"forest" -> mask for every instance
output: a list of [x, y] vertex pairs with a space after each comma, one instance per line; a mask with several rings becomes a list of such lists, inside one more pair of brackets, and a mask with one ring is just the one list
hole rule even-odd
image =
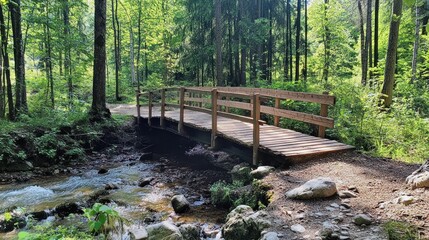
[[[428, 235], [427, 191], [414, 189], [429, 187], [429, 140], [429, 1], [423, 0], [0, 0], [0, 238], [11, 239], [255, 239], [308, 239], [407, 239], [421, 239]], [[185, 87], [228, 87], [283, 90], [335, 96], [335, 105], [305, 103], [289, 99], [267, 103], [286, 111], [306, 112], [317, 115], [323, 110], [330, 113], [320, 118], [335, 119], [334, 128], [326, 129], [326, 137], [330, 143], [354, 146], [356, 150], [331, 157], [313, 159], [318, 164], [304, 163], [287, 169], [243, 164], [238, 157], [164, 132], [145, 132], [128, 116], [112, 114], [109, 108], [116, 106], [140, 107], [140, 93], [171, 87], [179, 87], [182, 114]], [[253, 145], [258, 134], [258, 145], [253, 147], [254, 159], [259, 149], [259, 121], [316, 137], [319, 130], [310, 124], [287, 118], [268, 117], [255, 108], [261, 99], [254, 94], [249, 104], [253, 106]], [[323, 196], [300, 194], [299, 190], [314, 184], [325, 187]], [[217, 97], [209, 103], [216, 113], [210, 120], [217, 119]], [[304, 200], [323, 197], [328, 200], [308, 204]], [[178, 123], [179, 133], [183, 130], [183, 113]], [[211, 142], [214, 147], [216, 132], [213, 126]], [[307, 179], [324, 175], [333, 179], [319, 178]], [[417, 164], [423, 167], [412, 173]]]

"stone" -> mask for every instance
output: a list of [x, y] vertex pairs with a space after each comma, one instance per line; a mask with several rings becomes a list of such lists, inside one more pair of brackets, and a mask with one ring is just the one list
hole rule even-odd
[[189, 211], [190, 209], [190, 204], [187, 199], [186, 199], [184, 195], [176, 195], [171, 199], [171, 203], [173, 208], [175, 212], [181, 214], [179, 213], [184, 213]]
[[397, 204], [402, 204], [406, 206], [410, 205], [411, 204], [415, 201], [415, 198], [411, 196], [402, 196], [397, 198], [396, 198], [393, 202]]
[[244, 164], [238, 164], [240, 165], [235, 165], [230, 172], [233, 181], [243, 182], [241, 183], [246, 184], [247, 184], [251, 182], [251, 178], [250, 175], [251, 169], [248, 165]]
[[277, 233], [275, 232], [268, 232], [264, 233], [260, 239], [261, 240], [278, 240], [279, 238]]
[[159, 223], [151, 225], [150, 225], [146, 228], [148, 235], [148, 240], [161, 240], [159, 239], [166, 240], [182, 240], [184, 239], [178, 227], [173, 224], [173, 223], [166, 221]]
[[83, 211], [81, 206], [78, 205], [80, 204], [74, 203], [63, 203], [65, 204], [61, 204], [56, 207], [55, 208], [54, 213], [55, 213], [61, 218], [67, 217], [68, 215], [73, 214], [83, 214]]
[[360, 214], [356, 216], [355, 216], [353, 220], [353, 223], [357, 225], [357, 226], [361, 226], [365, 225], [367, 226], [372, 224], [373, 220], [371, 217], [365, 214]]
[[248, 206], [244, 205], [240, 205], [230, 212], [227, 216], [226, 222], [222, 229], [222, 235], [225, 240], [234, 240], [241, 239], [252, 240], [256, 240], [260, 239], [263, 230], [267, 229], [271, 226], [271, 222], [267, 220], [268, 216], [265, 211], [261, 211], [255, 212]]
[[148, 239], [148, 233], [146, 229], [144, 228], [133, 228], [129, 230], [130, 235], [130, 239], [135, 240], [144, 240]]
[[255, 179], [261, 179], [267, 176], [275, 170], [275, 168], [270, 166], [259, 166], [258, 168], [250, 172], [250, 176]]
[[421, 188], [429, 188], [429, 172], [426, 171], [424, 172], [413, 175], [408, 176], [406, 180], [407, 184], [411, 186], [412, 189]]
[[353, 192], [348, 190], [343, 190], [345, 191], [339, 191], [338, 196], [339, 194], [339, 197], [344, 199], [347, 198], [356, 198], [357, 196], [357, 194]]
[[153, 158], [153, 153], [149, 152], [151, 153], [144, 153], [139, 157], [139, 161], [145, 161], [152, 160]]
[[154, 177], [146, 177], [148, 178], [141, 179], [138, 184], [139, 187], [144, 187], [150, 184], [154, 179]]
[[182, 235], [185, 240], [200, 240], [200, 236], [201, 228], [198, 226], [191, 224], [184, 224], [180, 226], [179, 229]]
[[100, 168], [98, 172], [98, 174], [104, 174], [108, 173], [108, 169], [104, 168]]
[[24, 228], [27, 224], [25, 218], [21, 217], [13, 216], [8, 220], [0, 220], [0, 233], [5, 233], [13, 231], [15, 228], [19, 229]]
[[320, 232], [320, 236], [322, 239], [323, 240], [328, 240], [337, 239], [332, 236], [334, 235], [337, 230], [338, 232], [338, 226], [335, 225], [327, 221], [323, 222], [323, 227], [321, 231]]
[[114, 190], [119, 189], [119, 186], [118, 185], [113, 183], [110, 183], [105, 185], [105, 190]]
[[44, 211], [41, 211], [37, 212], [33, 212], [28, 215], [31, 216], [32, 219], [39, 221], [47, 219], [49, 216], [48, 212]]
[[320, 198], [325, 198], [330, 197], [336, 194], [337, 190], [335, 182], [334, 182], [328, 178], [317, 178], [309, 181], [305, 183], [299, 187], [291, 190], [286, 193], [286, 197], [293, 199], [299, 199], [304, 200]]
[[290, 227], [290, 228], [293, 232], [298, 233], [304, 233], [306, 231], [305, 227], [304, 227], [300, 224], [295, 224]]

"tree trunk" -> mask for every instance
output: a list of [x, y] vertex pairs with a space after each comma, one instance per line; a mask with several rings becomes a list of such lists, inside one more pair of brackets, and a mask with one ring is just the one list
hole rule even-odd
[[9, 120], [15, 120], [15, 111], [13, 97], [12, 87], [11, 80], [10, 67], [8, 51], [8, 40], [6, 32], [6, 26], [4, 18], [3, 7], [4, 6], [0, 5], [0, 24], [1, 44], [3, 63], [3, 67], [5, 74], [4, 73], [5, 78], [6, 84], [5, 83], [7, 97], [8, 107], [8, 115]]
[[133, 30], [131, 22], [130, 23], [130, 30], [129, 28], [130, 34], [130, 61], [131, 77], [131, 81], [133, 85], [136, 85], [135, 65], [134, 52], [134, 37]]
[[288, 27], [287, 26], [288, 32], [288, 40], [289, 56], [287, 56], [289, 59], [289, 67], [288, 67], [290, 72], [289, 73], [289, 81], [293, 81], [293, 62], [292, 43], [292, 26], [291, 7], [292, 9], [291, 3], [292, 5], [291, 0], [287, 0], [287, 19], [288, 19], [287, 23]]
[[329, 0], [325, 0], [324, 3], [324, 28], [325, 32], [324, 37], [324, 60], [323, 77], [322, 77], [326, 84], [328, 81], [329, 72], [330, 64], [330, 29], [328, 25], [328, 19], [327, 12], [328, 8]]
[[51, 102], [51, 107], [53, 108], [55, 107], [54, 86], [53, 78], [52, 61], [52, 55], [51, 40], [50, 25], [49, 27], [50, 22], [49, 11], [49, 1], [50, 0], [46, 1], [46, 15], [45, 34], [45, 42], [46, 58], [45, 56], [46, 64], [46, 71], [48, 84], [49, 90], [48, 88], [49, 94], [49, 98]]
[[223, 31], [222, 22], [222, 13], [221, 0], [214, 0], [215, 2], [215, 38], [216, 44], [215, 42], [216, 48], [216, 78], [217, 86], [224, 86], [223, 77], [223, 73], [222, 52], [222, 29]]
[[372, 12], [372, 0], [368, 0], [367, 3], [367, 15], [366, 36], [366, 40], [365, 47], [366, 45], [365, 51], [368, 55], [368, 63], [369, 81], [371, 82], [372, 75], [372, 71], [371, 69], [373, 65], [372, 58]]
[[388, 47], [386, 57], [386, 65], [384, 75], [384, 82], [382, 91], [384, 103], [383, 102], [384, 107], [389, 108], [392, 104], [394, 84], [395, 80], [394, 77], [396, 65], [397, 48], [399, 31], [400, 21], [402, 14], [402, 0], [394, 0], [393, 2], [391, 19], [389, 36], [388, 43]]
[[94, 44], [94, 59], [93, 82], [93, 98], [92, 105], [90, 113], [91, 119], [96, 121], [102, 119], [106, 117], [110, 117], [110, 112], [106, 106], [106, 39], [106, 0], [96, 0], [95, 3], [95, 15]]
[[140, 87], [141, 77], [142, 76], [140, 67], [141, 51], [142, 35], [141, 33], [142, 29], [141, 25], [142, 19], [142, 1], [140, 0], [138, 2], [139, 7], [138, 16], [138, 30], [137, 57], [137, 65], [136, 63], [137, 69], [137, 87], [138, 91], [140, 91]]
[[11, 15], [12, 26], [13, 38], [14, 49], [15, 71], [16, 80], [15, 97], [15, 111], [18, 113], [24, 113], [28, 112], [27, 99], [26, 93], [25, 70], [25, 64], [23, 52], [23, 44], [21, 24], [21, 0], [15, 0], [13, 3], [9, 1], [9, 8]]
[[119, 60], [119, 45], [118, 41], [119, 41], [118, 35], [117, 20], [117, 10], [118, 6], [116, 0], [116, 6], [115, 4], [115, 0], [111, 0], [112, 21], [114, 40], [114, 47], [115, 67], [115, 99], [120, 102], [119, 87]]
[[[3, 66], [2, 60], [4, 59], [0, 58], [0, 119], [3, 119], [5, 115], [5, 90], [3, 78], [3, 70], [2, 66]], [[0, 47], [0, 56], [2, 55], [2, 51]]]
[[295, 66], [295, 81], [298, 82], [300, 77], [300, 71], [299, 73], [300, 67], [300, 47], [301, 41], [300, 43], [301, 24], [301, 1], [303, 0], [298, 0], [297, 3], [297, 8], [296, 27], [296, 47]]
[[70, 29], [71, 29], [70, 24], [70, 19], [69, 15], [70, 13], [68, 0], [64, 0], [63, 18], [64, 22], [65, 49], [64, 64], [65, 77], [67, 81], [68, 91], [69, 108], [70, 107], [71, 107], [73, 103], [74, 92], [73, 85], [72, 73], [71, 60], [71, 49], [70, 38], [69, 40], [71, 34]]
[[273, 60], [274, 37], [273, 34], [273, 20], [274, 22], [273, 13], [274, 9], [273, 8], [273, 4], [272, 0], [270, 0], [268, 4], [269, 4], [268, 8], [269, 28], [269, 35], [267, 51], [268, 51], [267, 56], [267, 76], [268, 84], [270, 84], [271, 86], [272, 80]]
[[358, 0], [359, 19], [360, 37], [361, 57], [361, 71], [362, 69], [361, 75], [362, 73], [361, 79], [361, 83], [364, 87], [365, 86], [367, 82], [367, 69], [368, 65], [367, 61], [368, 57], [365, 45], [365, 39], [363, 15], [363, 9], [361, 0]]
[[415, 9], [416, 13], [416, 17], [415, 36], [415, 40], [413, 50], [412, 67], [412, 71], [411, 84], [415, 82], [416, 80], [417, 67], [418, 57], [418, 52], [420, 41], [420, 27], [421, 23], [420, 18], [420, 8], [421, 8], [417, 3]]
[[379, 42], [378, 38], [379, 30], [379, 4], [380, 6], [379, 0], [375, 0], [375, 7], [374, 12], [375, 10], [374, 23], [374, 61], [373, 66], [376, 67], [378, 66], [379, 54], [379, 48], [378, 46]]
[[304, 58], [304, 67], [303, 71], [304, 77], [304, 82], [308, 81], [307, 80], [308, 72], [307, 66], [308, 68], [308, 5], [308, 0], [305, 0], [305, 33]]

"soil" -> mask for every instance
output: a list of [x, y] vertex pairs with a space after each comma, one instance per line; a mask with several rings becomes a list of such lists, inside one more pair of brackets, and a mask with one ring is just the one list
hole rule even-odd
[[[274, 225], [272, 230], [286, 236], [286, 239], [317, 239], [317, 232], [321, 230], [323, 222], [332, 221], [345, 230], [349, 229], [350, 239], [387, 239], [382, 228], [383, 224], [391, 220], [407, 222], [417, 226], [423, 239], [429, 239], [429, 191], [424, 189], [417, 189], [413, 190], [405, 184], [405, 178], [418, 168], [418, 165], [411, 165], [386, 159], [369, 157], [355, 152], [349, 152], [318, 159], [314, 159], [308, 162], [296, 165], [287, 170], [278, 170], [263, 180], [272, 185], [274, 194], [272, 200], [267, 209]], [[300, 201], [287, 199], [284, 194], [289, 190], [294, 188], [309, 180], [319, 177], [328, 177], [335, 181], [339, 190], [358, 189], [357, 197], [345, 200], [335, 197], [325, 200]], [[354, 216], [361, 213], [369, 215], [376, 221], [374, 225], [363, 228], [355, 226], [352, 222]], [[404, 195], [413, 196], [416, 200], [411, 204], [407, 206], [400, 203], [395, 203], [394, 199]], [[307, 229], [304, 233], [298, 234], [291, 231], [290, 226], [299, 223]], [[343, 211], [334, 208], [345, 202], [351, 209]]]

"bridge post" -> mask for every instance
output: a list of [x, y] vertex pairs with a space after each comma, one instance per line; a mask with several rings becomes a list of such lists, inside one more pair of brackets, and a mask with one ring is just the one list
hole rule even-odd
[[153, 93], [151, 90], [148, 95], [148, 105], [149, 103], [148, 110], [148, 126], [151, 126], [152, 112], [153, 102], [152, 104], [153, 100]]
[[136, 90], [136, 99], [137, 115], [137, 123], [139, 126], [140, 122], [141, 115], [140, 102], [140, 91]]
[[212, 101], [212, 124], [211, 143], [211, 148], [214, 149], [215, 149], [216, 145], [217, 125], [218, 105], [217, 103], [218, 95], [219, 97], [218, 92], [216, 88], [214, 88], [211, 93]]
[[258, 160], [258, 154], [260, 142], [260, 127], [259, 123], [260, 119], [260, 97], [259, 93], [254, 93], [253, 96], [252, 100], [253, 104], [253, 150], [252, 159], [253, 165], [258, 165], [259, 161]]
[[185, 88], [183, 87], [180, 88], [179, 97], [179, 101], [180, 115], [178, 127], [178, 132], [181, 134], [185, 133], [184, 132], [184, 118], [185, 98]]
[[[277, 128], [279, 125], [279, 123], [280, 117], [276, 115], [274, 115], [274, 124]], [[280, 108], [280, 100], [279, 98], [275, 98], [275, 108], [278, 109]]]
[[166, 97], [166, 90], [164, 87], [161, 91], [161, 114], [160, 121], [160, 125], [163, 129], [165, 126], [165, 113]]
[[[324, 117], [328, 117], [328, 105], [326, 104], [321, 104], [321, 107], [320, 116]], [[318, 137], [323, 138], [325, 138], [325, 133], [326, 127], [322, 126], [319, 126], [319, 128]], [[322, 93], [325, 95], [329, 95], [329, 92], [326, 91]]]

